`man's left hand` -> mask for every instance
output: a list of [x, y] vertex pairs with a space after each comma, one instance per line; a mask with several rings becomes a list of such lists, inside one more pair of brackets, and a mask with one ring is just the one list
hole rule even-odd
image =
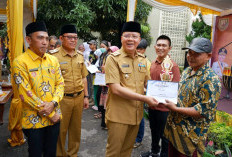
[[167, 102], [165, 103], [161, 103], [170, 110], [173, 111], [175, 111], [176, 107], [177, 108], [176, 104], [168, 100], [164, 100]]
[[53, 111], [54, 107], [54, 106], [53, 102], [45, 102], [41, 103], [38, 107], [42, 108], [43, 109], [39, 110], [39, 113], [42, 115], [46, 115], [47, 116]]
[[89, 99], [88, 98], [84, 98], [84, 104], [83, 105], [84, 109], [88, 109], [89, 107]]

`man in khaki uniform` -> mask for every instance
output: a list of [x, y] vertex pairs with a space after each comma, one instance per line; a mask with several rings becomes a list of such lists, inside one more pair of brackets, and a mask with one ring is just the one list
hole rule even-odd
[[[81, 133], [81, 123], [82, 113], [83, 107], [88, 109], [89, 104], [88, 97], [87, 82], [86, 77], [88, 73], [85, 66], [84, 61], [83, 55], [80, 51], [76, 51], [75, 48], [77, 44], [77, 40], [78, 38], [76, 28], [74, 25], [66, 25], [61, 28], [61, 32], [60, 39], [62, 43], [62, 46], [51, 54], [58, 58], [60, 64], [61, 72], [63, 76], [65, 85], [64, 97], [60, 104], [61, 104], [61, 109], [63, 117], [61, 121], [60, 132], [58, 140], [57, 151], [57, 156], [67, 157], [66, 156], [72, 157], [76, 157], [79, 149]], [[65, 141], [68, 130], [68, 149], [66, 153], [65, 146]]]
[[108, 129], [108, 137], [106, 149], [106, 157], [129, 157], [132, 151], [134, 142], [138, 132], [139, 126], [143, 116], [143, 102], [145, 102], [150, 106], [156, 106], [158, 103], [154, 98], [143, 95], [144, 93], [144, 87], [146, 87], [147, 81], [149, 78], [147, 67], [147, 62], [145, 56], [136, 52], [136, 49], [141, 39], [140, 36], [141, 31], [141, 27], [139, 23], [135, 22], [128, 22], [123, 25], [121, 40], [122, 44], [122, 48], [108, 56], [105, 67], [106, 82], [109, 86], [109, 90], [107, 102], [106, 115], [106, 122]]

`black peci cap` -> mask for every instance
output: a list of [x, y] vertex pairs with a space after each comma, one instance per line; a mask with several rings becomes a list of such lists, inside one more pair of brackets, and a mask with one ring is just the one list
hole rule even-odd
[[137, 32], [141, 34], [141, 25], [138, 23], [133, 21], [129, 21], [129, 22], [124, 23], [122, 30], [122, 34], [124, 32]]
[[61, 29], [60, 35], [62, 35], [66, 33], [76, 33], [77, 35], [77, 31], [75, 25], [69, 24], [68, 25], [64, 25]]
[[38, 31], [42, 31], [47, 32], [47, 30], [46, 26], [44, 22], [31, 22], [33, 23], [29, 23], [26, 27], [25, 29], [26, 31], [26, 36], [30, 35], [30, 34]]

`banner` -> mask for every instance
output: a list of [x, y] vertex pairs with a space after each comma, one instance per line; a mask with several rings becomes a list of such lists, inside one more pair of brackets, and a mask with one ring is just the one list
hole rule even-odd
[[211, 62], [213, 70], [218, 74], [220, 78], [222, 78], [223, 72], [224, 67], [230, 67], [232, 64], [232, 37], [231, 39], [232, 33], [232, 15], [227, 15], [229, 16], [217, 17], [216, 18], [216, 22], [214, 35], [213, 48], [213, 54]]
[[214, 30], [213, 43], [213, 54], [211, 62], [212, 68], [215, 72], [220, 78], [222, 85], [222, 90], [218, 104], [218, 110], [224, 111], [230, 114], [232, 114], [232, 104], [231, 106], [232, 98], [232, 69], [231, 70], [232, 62], [232, 15], [226, 15], [228, 16], [216, 17]]

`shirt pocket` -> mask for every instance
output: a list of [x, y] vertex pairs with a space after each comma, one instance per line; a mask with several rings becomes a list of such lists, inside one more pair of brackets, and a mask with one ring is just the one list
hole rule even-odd
[[145, 63], [141, 62], [138, 64], [138, 71], [142, 73], [148, 72], [147, 71], [147, 67]]
[[68, 62], [60, 62], [60, 66], [61, 72], [62, 75], [66, 75], [67, 74], [69, 70], [68, 66]]
[[39, 72], [39, 68], [32, 68], [34, 69], [29, 69], [29, 73], [31, 78], [36, 78], [38, 76]]
[[84, 62], [82, 61], [77, 61], [77, 68], [82, 69], [83, 67]]
[[129, 80], [132, 78], [132, 71], [131, 67], [126, 67], [120, 66], [120, 69], [122, 74], [120, 75], [124, 78], [122, 79]]

